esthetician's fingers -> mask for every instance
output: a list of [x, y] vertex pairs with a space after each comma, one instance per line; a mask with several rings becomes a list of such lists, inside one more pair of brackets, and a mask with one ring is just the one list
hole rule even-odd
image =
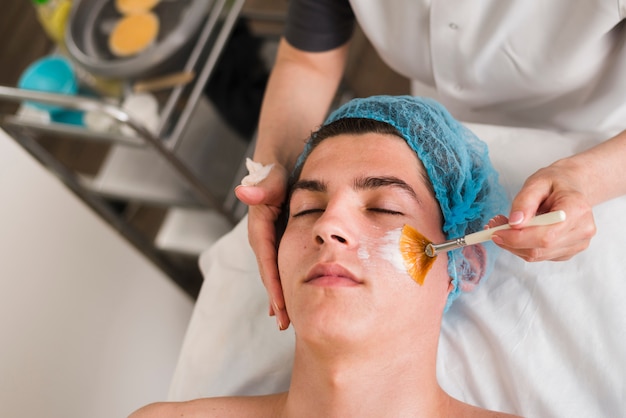
[[[542, 169], [529, 178], [513, 201], [509, 219], [512, 229], [497, 232], [492, 241], [528, 261], [540, 261], [547, 260], [560, 261], [567, 260], [587, 248], [596, 231], [592, 208], [585, 197], [581, 183], [574, 172], [562, 168], [557, 163]], [[566, 220], [558, 224], [525, 228], [526, 222], [535, 215], [562, 209], [566, 214]]]
[[250, 206], [248, 217], [248, 221], [249, 241], [255, 253], [260, 274], [269, 297], [270, 303], [270, 315], [275, 314], [279, 329], [286, 329], [289, 324], [289, 319], [286, 311], [281, 282], [279, 276], [277, 262], [276, 239], [274, 222], [275, 212], [271, 207], [263, 205]]
[[286, 329], [290, 323], [286, 310], [277, 266], [276, 237], [275, 223], [280, 213], [282, 203], [285, 197], [287, 176], [284, 168], [277, 166], [270, 171], [268, 177], [255, 186], [238, 186], [235, 190], [236, 196], [244, 203], [249, 204], [248, 221], [248, 238], [257, 260], [259, 271], [270, 300], [270, 315], [275, 314], [279, 328]]
[[503, 225], [508, 223], [508, 218], [505, 216], [501, 214], [495, 216], [489, 220], [487, 225], [484, 227], [485, 229], [490, 228], [492, 228]]
[[[526, 261], [531, 262], [547, 260], [558, 261], [564, 261], [570, 259], [572, 255], [583, 251], [588, 245], [588, 241], [584, 239], [576, 241], [564, 241], [557, 238], [559, 236], [564, 236], [568, 235], [567, 226], [559, 224], [560, 225], [536, 226], [515, 230], [498, 231], [492, 240], [501, 247], [517, 255]], [[531, 245], [531, 247], [524, 247], [527, 245]]]

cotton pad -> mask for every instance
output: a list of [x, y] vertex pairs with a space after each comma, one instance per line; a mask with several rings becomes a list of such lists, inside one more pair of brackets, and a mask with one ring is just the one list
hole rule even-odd
[[248, 170], [249, 174], [242, 179], [241, 185], [246, 186], [255, 186], [263, 180], [268, 176], [274, 164], [264, 165], [260, 163], [254, 161], [249, 158], [246, 158], [246, 167]]

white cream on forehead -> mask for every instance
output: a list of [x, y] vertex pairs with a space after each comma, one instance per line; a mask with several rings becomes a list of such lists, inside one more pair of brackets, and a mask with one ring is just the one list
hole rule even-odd
[[402, 231], [402, 228], [398, 228], [386, 232], [384, 236], [379, 239], [372, 240], [372, 239], [365, 240], [361, 242], [357, 253], [359, 258], [373, 263], [372, 254], [376, 260], [376, 258], [389, 262], [397, 271], [407, 273], [402, 254], [400, 250], [400, 239]]

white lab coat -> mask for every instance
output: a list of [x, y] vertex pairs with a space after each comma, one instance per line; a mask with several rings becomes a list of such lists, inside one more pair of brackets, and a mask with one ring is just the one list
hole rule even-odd
[[571, 131], [601, 133], [608, 137], [626, 129], [626, 25], [622, 21], [626, 16], [626, 0], [473, 0], [384, 0], [351, 0], [351, 4], [362, 29], [384, 61], [401, 74], [415, 81], [415, 93], [433, 95], [452, 112], [455, 117], [464, 121]]

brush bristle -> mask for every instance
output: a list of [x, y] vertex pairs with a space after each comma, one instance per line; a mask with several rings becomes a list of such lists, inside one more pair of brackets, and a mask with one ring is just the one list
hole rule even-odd
[[400, 249], [406, 269], [409, 274], [419, 285], [423, 285], [427, 273], [432, 267], [436, 257], [429, 257], [425, 252], [425, 248], [431, 241], [426, 238], [415, 229], [409, 225], [403, 225], [400, 241]]

